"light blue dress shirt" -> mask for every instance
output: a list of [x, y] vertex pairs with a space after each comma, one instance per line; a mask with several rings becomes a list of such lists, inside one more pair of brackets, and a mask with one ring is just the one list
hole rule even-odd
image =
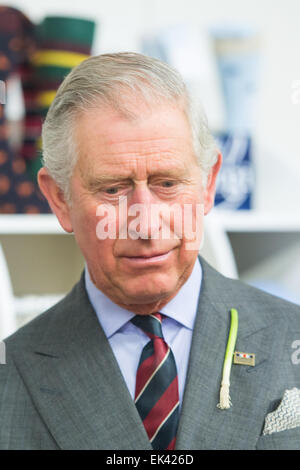
[[[136, 374], [141, 354], [144, 347], [149, 341], [149, 337], [140, 329], [134, 325], [130, 321], [134, 313], [122, 308], [114, 303], [92, 283], [87, 267], [85, 271], [85, 283], [88, 296], [106, 336], [111, 346], [132, 398], [134, 399]], [[174, 298], [159, 311], [166, 316], [162, 323], [162, 329], [165, 340], [171, 348], [175, 358], [178, 374], [180, 407], [183, 396], [193, 331], [196, 315], [202, 278], [202, 270], [198, 257], [191, 275]]]

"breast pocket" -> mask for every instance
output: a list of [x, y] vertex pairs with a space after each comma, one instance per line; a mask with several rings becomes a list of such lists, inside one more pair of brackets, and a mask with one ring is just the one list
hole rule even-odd
[[273, 433], [268, 435], [264, 435], [259, 438], [257, 442], [256, 449], [259, 450], [300, 450], [300, 427], [296, 427], [296, 428], [278, 432]]

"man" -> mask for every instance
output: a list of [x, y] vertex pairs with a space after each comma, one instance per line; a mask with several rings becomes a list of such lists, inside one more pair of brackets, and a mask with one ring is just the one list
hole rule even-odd
[[[6, 340], [7, 364], [0, 369], [0, 448], [5, 449], [147, 449], [265, 449], [300, 448], [299, 396], [300, 376], [296, 347], [300, 338], [300, 308], [243, 284], [223, 277], [198, 256], [202, 230], [202, 219], [213, 206], [216, 179], [221, 163], [221, 157], [207, 128], [201, 110], [193, 107], [179, 74], [159, 61], [132, 52], [91, 57], [71, 71], [59, 89], [43, 126], [44, 167], [39, 171], [39, 185], [65, 231], [73, 233], [86, 261], [86, 268], [82, 278], [66, 298]], [[224, 360], [230, 325], [230, 310], [237, 309], [239, 322], [235, 350], [255, 357], [256, 365], [232, 364], [230, 376], [231, 408], [218, 407]], [[276, 410], [284, 396], [280, 409], [286, 418], [275, 417], [270, 426], [268, 414]]]

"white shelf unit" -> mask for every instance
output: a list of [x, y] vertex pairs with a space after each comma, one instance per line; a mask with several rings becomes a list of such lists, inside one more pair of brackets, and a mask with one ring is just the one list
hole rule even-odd
[[244, 281], [262, 289], [296, 303], [300, 304], [300, 213], [286, 213], [282, 214], [273, 212], [247, 211], [224, 212], [215, 208], [213, 213], [226, 233], [230, 242], [235, 260], [239, 278]]
[[[214, 208], [211, 214], [207, 215], [207, 219], [215, 217], [227, 232], [284, 232], [300, 232], [300, 214], [290, 213], [292, 214], [281, 214], [269, 212], [267, 213], [254, 210], [225, 211]], [[18, 214], [16, 215], [0, 215], [0, 235], [10, 234], [21, 235], [27, 234], [34, 235], [39, 235], [43, 234], [48, 235], [66, 235], [55, 216], [51, 214], [40, 214], [28, 215]]]
[[18, 214], [14, 215], [0, 215], [0, 235], [28, 235], [64, 235], [65, 233], [55, 216], [51, 214], [39, 214], [29, 215]]
[[80, 274], [84, 264], [83, 258], [72, 234], [68, 234], [62, 229], [55, 216], [50, 214], [40, 215], [23, 215], [0, 215], [0, 240], [12, 280], [13, 290], [16, 296], [31, 294], [35, 295], [64, 293], [70, 289]]
[[[80, 251], [75, 242], [74, 236], [63, 231], [54, 215], [0, 215], [0, 244], [6, 261], [11, 282], [18, 327], [22, 325], [49, 307], [66, 294], [78, 280], [84, 266], [84, 261]], [[0, 339], [2, 334], [0, 330]], [[8, 335], [2, 335], [3, 338]]]
[[300, 233], [300, 211], [298, 214], [292, 213], [279, 214], [275, 212], [263, 212], [254, 210], [224, 211], [214, 208], [213, 215], [217, 217], [220, 223], [227, 232], [250, 232], [254, 233], [268, 232], [289, 233], [291, 232]]

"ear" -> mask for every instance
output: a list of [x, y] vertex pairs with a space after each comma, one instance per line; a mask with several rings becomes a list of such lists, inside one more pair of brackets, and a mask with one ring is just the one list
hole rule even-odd
[[217, 178], [222, 162], [222, 157], [221, 153], [218, 153], [218, 156], [217, 161], [211, 169], [210, 173], [209, 173], [207, 178], [206, 187], [204, 191], [204, 215], [207, 215], [213, 206], [214, 205], [214, 201], [216, 188], [216, 182]]
[[39, 170], [38, 175], [38, 183], [41, 191], [46, 198], [53, 212], [56, 216], [60, 223], [60, 224], [65, 231], [71, 233], [73, 231], [70, 214], [70, 209], [64, 197], [62, 190], [58, 187], [56, 183], [44, 167]]

